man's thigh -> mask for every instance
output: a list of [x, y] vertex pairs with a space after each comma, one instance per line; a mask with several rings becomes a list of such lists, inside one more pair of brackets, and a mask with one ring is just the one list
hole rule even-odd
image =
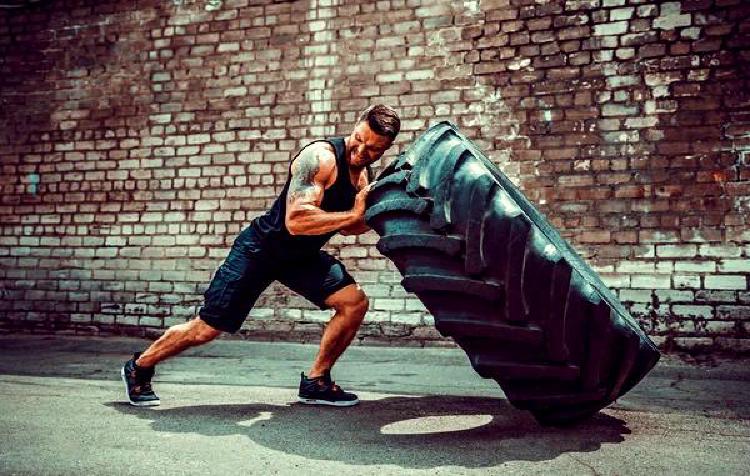
[[325, 302], [328, 297], [347, 286], [356, 283], [341, 262], [326, 252], [321, 250], [318, 254], [311, 257], [294, 261], [287, 265], [277, 274], [276, 279], [280, 282], [316, 305], [321, 309], [330, 309], [329, 305]]
[[213, 328], [227, 332], [234, 333], [239, 329], [261, 293], [273, 282], [273, 265], [263, 252], [259, 250], [246, 234], [242, 233], [234, 242], [228, 255], [215, 272], [210, 284], [204, 293], [204, 301], [199, 313], [200, 318]]

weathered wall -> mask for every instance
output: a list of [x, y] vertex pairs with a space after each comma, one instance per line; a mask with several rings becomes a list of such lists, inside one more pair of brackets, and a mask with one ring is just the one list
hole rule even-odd
[[[202, 302], [202, 294], [239, 230], [271, 203], [284, 183], [288, 160], [300, 146], [323, 135], [348, 133], [359, 110], [378, 101], [395, 106], [403, 117], [403, 131], [385, 163], [433, 121], [451, 119], [488, 154], [593, 265], [657, 341], [667, 346], [750, 350], [750, 218], [750, 5], [739, 0], [688, 0], [665, 2], [610, 0], [339, 1], [335, 0], [263, 1], [223, 0], [108, 2], [60, 0], [0, 13], [0, 323], [5, 330], [34, 329], [79, 332], [153, 332], [193, 316]], [[396, 269], [374, 249], [375, 234], [333, 239], [329, 247], [342, 258], [371, 297], [371, 308], [362, 341], [381, 340], [417, 343], [439, 338], [419, 301], [402, 291]], [[329, 314], [274, 285], [261, 298], [242, 332], [249, 337], [315, 339]]]

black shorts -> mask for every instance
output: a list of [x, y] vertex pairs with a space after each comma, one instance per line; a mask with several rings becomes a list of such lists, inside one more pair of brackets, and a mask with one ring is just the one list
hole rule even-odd
[[204, 293], [204, 301], [199, 311], [199, 317], [213, 328], [227, 332], [234, 333], [238, 331], [261, 293], [274, 281], [278, 281], [316, 305], [321, 309], [330, 308], [324, 302], [330, 295], [346, 286], [355, 282], [342, 263], [329, 254], [321, 250], [317, 253], [291, 260], [267, 249], [258, 238], [254, 230], [248, 226], [236, 238], [225, 260], [216, 270], [210, 284]]

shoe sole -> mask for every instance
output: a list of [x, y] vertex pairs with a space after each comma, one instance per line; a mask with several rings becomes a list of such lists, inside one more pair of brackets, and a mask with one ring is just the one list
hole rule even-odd
[[298, 401], [301, 403], [311, 405], [324, 405], [331, 406], [346, 407], [353, 406], [359, 403], [359, 400], [345, 401], [333, 401], [313, 399], [306, 398], [302, 397], [298, 397]]
[[147, 406], [160, 406], [160, 400], [145, 401], [141, 402], [137, 402], [130, 399], [126, 377], [125, 378], [124, 366], [121, 370], [121, 378], [125, 387], [125, 391], [126, 397], [130, 405], [142, 407]]

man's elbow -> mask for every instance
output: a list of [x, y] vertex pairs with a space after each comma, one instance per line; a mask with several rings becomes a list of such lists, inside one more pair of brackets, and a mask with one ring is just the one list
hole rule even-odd
[[305, 223], [307, 215], [304, 210], [293, 210], [285, 216], [285, 226], [290, 235], [304, 235], [309, 234], [309, 226]]
[[286, 220], [285, 223], [286, 228], [290, 235], [297, 235], [302, 234], [300, 229], [297, 223], [293, 220]]

